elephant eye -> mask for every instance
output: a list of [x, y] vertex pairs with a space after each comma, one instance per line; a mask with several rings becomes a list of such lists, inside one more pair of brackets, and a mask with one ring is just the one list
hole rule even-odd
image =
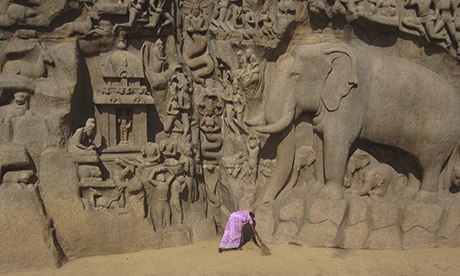
[[292, 78], [297, 79], [300, 77], [300, 73], [296, 72], [292, 72], [290, 75]]

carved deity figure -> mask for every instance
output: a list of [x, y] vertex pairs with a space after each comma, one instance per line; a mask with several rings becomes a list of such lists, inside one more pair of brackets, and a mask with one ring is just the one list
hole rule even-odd
[[130, 130], [132, 126], [132, 120], [128, 113], [127, 115], [126, 109], [123, 109], [123, 110], [118, 119], [120, 138], [120, 144], [127, 144], [129, 141], [129, 136]]
[[164, 17], [164, 21], [158, 29], [157, 33], [159, 33], [162, 27], [166, 26], [172, 23], [173, 22], [173, 18], [170, 14], [170, 13], [165, 11], [164, 8], [165, 0], [149, 0], [148, 15], [149, 13], [149, 23], [144, 27], [155, 27], [157, 26], [159, 21], [162, 16]]
[[199, 8], [195, 7], [191, 9], [191, 13], [186, 16], [185, 20], [185, 24], [187, 32], [192, 33], [202, 33], [207, 31], [208, 29], [206, 25], [206, 22], [204, 18], [203, 13]]
[[94, 139], [96, 134], [96, 123], [94, 118], [89, 118], [86, 122], [84, 127], [77, 129], [69, 141], [68, 150], [71, 153], [75, 155], [84, 155], [97, 156], [96, 147], [94, 143]]

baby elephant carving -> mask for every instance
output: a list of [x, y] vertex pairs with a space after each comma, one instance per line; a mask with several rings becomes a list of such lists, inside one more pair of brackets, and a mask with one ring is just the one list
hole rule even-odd
[[350, 157], [347, 167], [347, 173], [345, 179], [345, 186], [349, 188], [346, 192], [362, 196], [368, 195], [375, 199], [388, 195], [393, 195], [407, 185], [407, 178], [405, 175], [397, 173], [392, 167], [387, 164], [378, 162], [376, 159], [369, 154], [359, 149]]

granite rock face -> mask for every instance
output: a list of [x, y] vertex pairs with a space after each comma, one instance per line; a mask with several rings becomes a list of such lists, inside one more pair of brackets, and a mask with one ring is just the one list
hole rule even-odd
[[65, 259], [183, 245], [213, 238], [224, 229], [230, 213], [243, 209], [255, 212], [256, 228], [264, 241], [356, 249], [400, 249], [460, 245], [460, 69], [459, 65], [460, 43], [459, 10], [448, 1], [439, 6], [419, 0], [402, 3], [372, 3], [364, 1], [252, 0], [226, 1], [196, 0], [52, 0], [5, 0], [0, 3], [0, 198], [1, 236], [6, 242], [0, 243], [0, 271], [15, 271], [59, 266]]

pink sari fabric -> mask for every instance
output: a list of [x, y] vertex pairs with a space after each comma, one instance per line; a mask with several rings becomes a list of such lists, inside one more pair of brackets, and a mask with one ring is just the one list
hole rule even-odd
[[250, 215], [249, 211], [241, 211], [233, 212], [230, 216], [225, 229], [219, 248], [224, 249], [234, 249], [239, 247], [241, 239], [242, 233], [242, 228], [245, 223], [253, 224], [253, 221]]

